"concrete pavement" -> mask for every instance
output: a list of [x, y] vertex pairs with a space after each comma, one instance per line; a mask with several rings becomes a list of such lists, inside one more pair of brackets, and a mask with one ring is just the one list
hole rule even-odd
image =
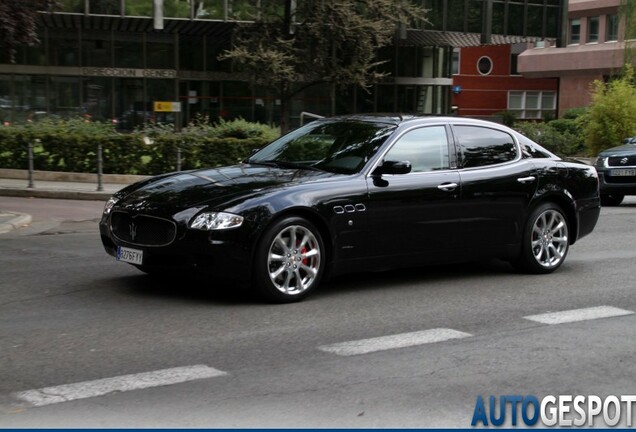
[[23, 213], [12, 212], [4, 211], [0, 208], [0, 234], [5, 233], [22, 226], [30, 224], [32, 219], [31, 215]]

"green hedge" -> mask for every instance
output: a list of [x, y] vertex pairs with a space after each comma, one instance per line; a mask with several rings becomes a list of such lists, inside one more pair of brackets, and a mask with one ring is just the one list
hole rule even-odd
[[[154, 125], [130, 134], [117, 133], [112, 125], [99, 123], [86, 123], [81, 119], [46, 121], [31, 124], [0, 127], [0, 168], [26, 169], [28, 165], [27, 147], [29, 142], [34, 144], [34, 166], [36, 170], [75, 172], [97, 172], [97, 148], [100, 143], [103, 149], [103, 173], [152, 175], [176, 170], [177, 164], [177, 149], [181, 149], [181, 166], [183, 170], [196, 168], [234, 164], [247, 156], [253, 149], [261, 147], [277, 137], [279, 131], [260, 124], [249, 123], [242, 120], [212, 124], [204, 120], [184, 128], [182, 132], [176, 133], [168, 126]], [[153, 144], [146, 144], [144, 137], [148, 137]]]
[[584, 109], [573, 109], [565, 113], [563, 118], [553, 120], [546, 122], [516, 122], [514, 128], [518, 131], [556, 154], [563, 156], [582, 156], [586, 154], [583, 130], [581, 122], [581, 117], [585, 111]]

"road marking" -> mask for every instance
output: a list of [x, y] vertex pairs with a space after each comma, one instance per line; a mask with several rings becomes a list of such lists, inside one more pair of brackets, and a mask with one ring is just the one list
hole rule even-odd
[[526, 316], [523, 318], [533, 321], [546, 324], [558, 324], [605, 318], [629, 315], [635, 313], [632, 311], [626, 310], [609, 306], [597, 306], [599, 307], [594, 307], [570, 310]]
[[427, 344], [441, 342], [453, 339], [465, 338], [473, 335], [451, 329], [439, 328], [420, 331], [359, 340], [326, 345], [318, 347], [319, 350], [343, 356], [349, 356], [369, 353], [379, 351], [395, 349]]
[[33, 406], [41, 406], [100, 396], [115, 392], [121, 392], [176, 384], [196, 380], [211, 378], [226, 375], [225, 372], [203, 365], [194, 365], [192, 366], [179, 367], [148, 372], [75, 383], [71, 384], [41, 388], [13, 393], [13, 396], [22, 401], [27, 402]]

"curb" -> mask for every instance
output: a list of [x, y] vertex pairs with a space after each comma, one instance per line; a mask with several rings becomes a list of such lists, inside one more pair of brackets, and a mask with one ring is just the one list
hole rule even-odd
[[100, 192], [55, 190], [37, 189], [27, 189], [5, 188], [0, 187], [0, 196], [19, 197], [44, 198], [56, 199], [79, 200], [86, 200], [107, 201], [112, 196], [113, 192]]
[[28, 214], [23, 213], [9, 212], [4, 212], [0, 215], [11, 215], [13, 216], [9, 221], [5, 222], [0, 222], [0, 234], [6, 233], [14, 229], [30, 224], [32, 220], [32, 216]]

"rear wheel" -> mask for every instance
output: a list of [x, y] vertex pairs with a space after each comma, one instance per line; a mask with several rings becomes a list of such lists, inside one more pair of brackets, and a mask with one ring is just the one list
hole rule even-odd
[[274, 223], [264, 234], [257, 248], [254, 279], [254, 287], [260, 295], [270, 302], [284, 303], [298, 301], [306, 297], [319, 284], [324, 272], [325, 262], [325, 253], [323, 241], [317, 228], [309, 221], [300, 217], [288, 217]]
[[523, 237], [521, 254], [515, 265], [524, 271], [537, 274], [554, 272], [564, 261], [569, 248], [569, 229], [567, 219], [562, 209], [554, 203], [544, 203], [536, 208], [527, 219]]
[[604, 206], [617, 206], [621, 204], [624, 198], [624, 195], [610, 194], [612, 195], [601, 195], [601, 205]]

